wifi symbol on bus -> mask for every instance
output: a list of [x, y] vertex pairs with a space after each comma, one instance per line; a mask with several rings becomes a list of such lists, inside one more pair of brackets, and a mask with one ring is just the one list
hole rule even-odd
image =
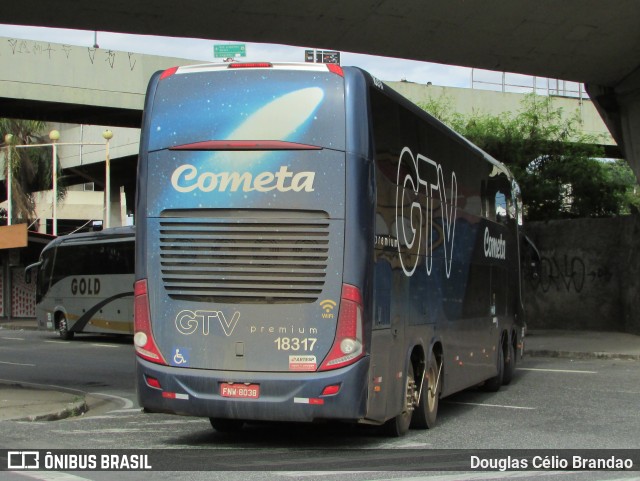
[[323, 308], [325, 312], [322, 316], [324, 318], [332, 318], [335, 316], [332, 312], [334, 308], [338, 305], [334, 301], [327, 299], [328, 300], [324, 300], [319, 303], [322, 308]]

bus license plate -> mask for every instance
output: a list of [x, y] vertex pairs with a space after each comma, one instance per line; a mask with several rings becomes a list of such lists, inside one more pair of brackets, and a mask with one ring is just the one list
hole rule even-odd
[[228, 383], [220, 383], [220, 394], [222, 397], [248, 399], [257, 399], [260, 395], [260, 388], [259, 384]]

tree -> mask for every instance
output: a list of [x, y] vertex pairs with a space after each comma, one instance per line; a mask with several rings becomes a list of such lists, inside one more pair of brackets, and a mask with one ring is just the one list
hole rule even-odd
[[603, 162], [603, 140], [600, 136], [585, 134], [580, 127], [579, 112], [569, 116], [563, 116], [563, 110], [554, 106], [552, 97], [529, 94], [524, 96], [519, 110], [514, 114], [509, 112], [498, 115], [492, 115], [475, 112], [468, 116], [451, 113], [451, 101], [445, 97], [430, 100], [420, 106], [457, 131], [494, 157], [508, 165], [521, 186], [525, 208], [525, 216], [530, 220], [545, 220], [557, 218], [610, 216], [628, 213], [638, 206], [640, 202], [637, 191], [637, 184], [630, 168], [621, 162]]
[[[43, 133], [46, 127], [45, 122], [33, 120], [24, 120], [0, 118], [0, 131], [3, 140], [6, 133], [13, 136], [9, 147], [11, 151], [11, 167], [4, 161], [4, 175], [7, 180], [7, 168], [12, 168], [12, 220], [30, 223], [36, 220], [35, 204], [32, 192], [52, 189], [52, 180], [51, 161], [52, 151], [51, 147], [33, 148], [16, 148], [15, 145], [26, 145], [46, 143], [50, 142], [47, 135]], [[58, 201], [65, 197], [66, 189], [58, 181]], [[4, 148], [5, 160], [9, 160]]]

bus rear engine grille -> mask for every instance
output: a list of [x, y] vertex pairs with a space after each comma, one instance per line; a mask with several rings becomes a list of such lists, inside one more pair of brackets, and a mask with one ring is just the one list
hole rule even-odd
[[266, 222], [256, 219], [244, 219], [233, 221], [226, 219], [163, 220], [160, 225], [161, 269], [163, 284], [170, 297], [174, 299], [207, 302], [258, 303], [307, 303], [316, 302], [323, 289], [329, 255], [329, 222], [322, 220], [270, 219]]

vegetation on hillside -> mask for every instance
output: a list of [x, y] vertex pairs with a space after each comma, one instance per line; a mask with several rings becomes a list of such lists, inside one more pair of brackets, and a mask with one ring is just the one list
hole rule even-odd
[[476, 111], [467, 117], [453, 111], [451, 99], [446, 96], [432, 99], [420, 106], [467, 138], [494, 157], [509, 166], [521, 186], [525, 208], [525, 217], [529, 220], [543, 220], [579, 217], [606, 217], [638, 212], [640, 205], [640, 191], [636, 177], [624, 160], [603, 159], [602, 137], [586, 134], [582, 131], [578, 112], [568, 116], [563, 115], [563, 110], [554, 106], [552, 97], [529, 94], [523, 98], [518, 112], [492, 115]]

